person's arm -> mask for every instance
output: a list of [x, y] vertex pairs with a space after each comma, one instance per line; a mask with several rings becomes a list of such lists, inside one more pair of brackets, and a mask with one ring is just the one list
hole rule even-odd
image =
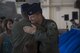
[[[14, 45], [14, 47], [18, 46], [22, 42], [22, 37], [24, 37], [22, 35], [23, 32], [22, 32], [21, 27], [19, 23], [16, 23], [13, 25], [12, 34], [13, 36], [12, 36], [12, 43]], [[22, 37], [21, 36], [22, 36]]]
[[41, 50], [45, 50], [45, 47], [46, 49], [47, 47], [46, 52], [53, 53], [59, 53], [58, 42], [58, 36], [59, 34], [56, 23], [52, 21], [48, 22], [48, 26], [47, 24], [46, 30], [44, 27], [40, 26], [38, 28], [36, 34], [35, 32], [36, 38], [37, 39], [40, 41], [41, 41], [42, 44], [46, 46]]

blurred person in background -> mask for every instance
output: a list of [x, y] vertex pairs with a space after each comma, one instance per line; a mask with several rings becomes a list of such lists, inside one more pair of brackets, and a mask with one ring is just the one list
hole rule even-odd
[[1, 34], [4, 30], [3, 25], [2, 27], [3, 20], [6, 18], [4, 17], [0, 17], [0, 32]]
[[4, 20], [3, 23], [3, 28], [6, 30], [4, 32], [0, 34], [0, 53], [12, 53], [12, 47], [13, 49], [11, 41], [12, 31], [13, 23], [14, 21], [10, 18], [8, 18]]
[[71, 19], [70, 22], [72, 23], [71, 28], [72, 30], [72, 28], [76, 28], [76, 29], [80, 28], [78, 21], [77, 23], [78, 19], [77, 21], [75, 19]]

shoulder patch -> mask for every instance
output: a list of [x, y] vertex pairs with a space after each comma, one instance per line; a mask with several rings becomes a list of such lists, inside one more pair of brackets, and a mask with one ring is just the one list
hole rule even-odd
[[55, 29], [57, 27], [55, 23], [51, 23], [50, 26], [53, 26]]

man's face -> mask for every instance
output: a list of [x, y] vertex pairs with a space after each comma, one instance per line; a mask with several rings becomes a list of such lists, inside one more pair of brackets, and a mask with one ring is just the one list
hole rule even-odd
[[40, 13], [37, 13], [33, 14], [29, 16], [29, 20], [30, 20], [32, 24], [38, 24], [39, 22], [40, 20], [41, 22], [42, 17], [41, 19], [41, 14]]

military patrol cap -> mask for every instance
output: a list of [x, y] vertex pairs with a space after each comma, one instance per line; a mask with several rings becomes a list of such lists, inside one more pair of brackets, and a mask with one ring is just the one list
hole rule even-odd
[[22, 4], [21, 7], [21, 11], [23, 12], [27, 12], [29, 8], [30, 4], [26, 3], [24, 4]]
[[27, 13], [29, 15], [31, 15], [37, 12], [38, 12], [42, 13], [42, 9], [41, 8], [40, 3], [34, 3], [30, 5], [28, 10]]

